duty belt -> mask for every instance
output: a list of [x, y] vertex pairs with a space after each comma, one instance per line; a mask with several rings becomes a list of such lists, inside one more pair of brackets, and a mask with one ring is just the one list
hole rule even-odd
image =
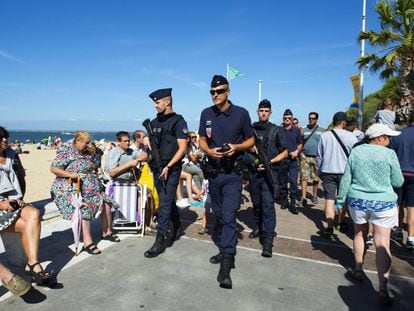
[[216, 175], [221, 173], [225, 173], [226, 174], [230, 173], [234, 170], [237, 174], [241, 174], [242, 172], [242, 166], [241, 161], [238, 161], [234, 163], [234, 166], [215, 167], [206, 166], [205, 169], [208, 174]]

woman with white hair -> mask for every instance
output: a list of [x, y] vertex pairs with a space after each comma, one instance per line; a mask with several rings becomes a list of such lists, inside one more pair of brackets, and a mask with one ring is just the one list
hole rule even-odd
[[376, 248], [376, 262], [379, 280], [379, 301], [383, 304], [392, 304], [393, 301], [388, 292], [388, 282], [391, 266], [390, 239], [391, 229], [398, 224], [397, 196], [392, 187], [400, 187], [404, 181], [396, 154], [392, 149], [386, 148], [390, 143], [392, 136], [396, 136], [401, 133], [392, 130], [384, 124], [374, 124], [365, 132], [368, 142], [353, 149], [348, 160], [341, 182], [337, 203], [341, 205], [348, 203], [349, 211], [355, 226], [353, 243], [354, 249], [355, 267], [347, 271], [348, 276], [358, 282], [364, 281], [363, 265], [365, 250], [365, 239], [369, 230], [368, 220], [372, 223], [374, 230], [374, 240]]

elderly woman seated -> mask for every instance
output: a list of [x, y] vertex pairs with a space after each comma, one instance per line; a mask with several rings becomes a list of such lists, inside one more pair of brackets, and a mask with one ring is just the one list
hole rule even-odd
[[71, 220], [74, 214], [75, 208], [72, 204], [72, 195], [74, 191], [71, 181], [80, 183], [79, 187], [82, 197], [82, 203], [81, 212], [82, 216], [81, 227], [84, 246], [82, 250], [87, 252], [92, 255], [99, 255], [101, 252], [93, 241], [91, 234], [91, 221], [98, 211], [102, 211], [101, 215], [102, 225], [102, 239], [114, 242], [119, 242], [120, 238], [113, 234], [110, 227], [110, 206], [111, 200], [102, 192], [101, 185], [95, 172], [97, 166], [95, 162], [96, 158], [90, 153], [89, 148], [91, 141], [89, 133], [84, 131], [78, 131], [75, 135], [72, 145], [64, 145], [57, 151], [56, 156], [51, 165], [51, 172], [57, 176], [51, 188], [55, 202], [63, 218]]
[[53, 287], [57, 283], [54, 275], [44, 271], [42, 266], [39, 261], [38, 252], [41, 226], [40, 223], [40, 212], [33, 206], [24, 202], [21, 187], [16, 173], [13, 167], [14, 152], [7, 151], [8, 147], [7, 141], [9, 134], [4, 128], [0, 127], [0, 231], [15, 232], [21, 233], [22, 239], [22, 245], [28, 260], [25, 271], [32, 276], [33, 281], [39, 285]]

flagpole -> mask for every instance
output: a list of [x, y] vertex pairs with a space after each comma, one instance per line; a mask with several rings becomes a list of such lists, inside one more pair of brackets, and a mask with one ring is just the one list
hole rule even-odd
[[[359, 79], [360, 89], [358, 103], [358, 126], [362, 131], [363, 111], [363, 100], [364, 78], [364, 67], [361, 67], [360, 70]], [[362, 23], [362, 31], [363, 33], [366, 29], [365, 25], [366, 23], [366, 0], [363, 0], [363, 4]], [[360, 53], [361, 58], [365, 56], [365, 39], [362, 39], [360, 44], [361, 50], [361, 55]]]
[[230, 68], [230, 64], [227, 64], [226, 73], [226, 77], [228, 81], [229, 79], [229, 74]]
[[258, 80], [258, 92], [259, 90], [258, 98], [258, 102], [260, 103], [262, 95], [262, 80]]

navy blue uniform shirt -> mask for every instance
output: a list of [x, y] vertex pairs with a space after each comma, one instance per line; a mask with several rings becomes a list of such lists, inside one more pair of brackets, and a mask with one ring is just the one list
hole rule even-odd
[[[216, 105], [206, 108], [201, 112], [200, 123], [198, 132], [200, 136], [206, 137], [209, 148], [221, 147], [225, 143], [236, 144], [240, 144], [248, 138], [253, 136], [253, 132], [251, 124], [251, 120], [248, 111], [242, 107], [234, 105], [230, 101], [230, 106], [226, 111], [222, 112], [218, 109]], [[237, 158], [242, 154], [240, 153], [233, 156]]]
[[292, 127], [289, 129], [283, 128], [287, 145], [287, 148], [289, 153], [295, 151], [300, 143], [302, 143], [302, 139], [300, 130], [294, 126], [290, 126]]

